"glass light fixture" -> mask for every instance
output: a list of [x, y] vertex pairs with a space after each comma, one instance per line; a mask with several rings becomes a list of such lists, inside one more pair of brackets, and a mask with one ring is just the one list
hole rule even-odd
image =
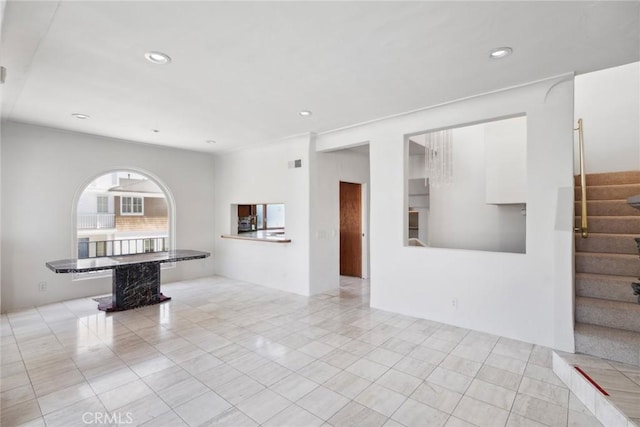
[[431, 186], [437, 187], [442, 185], [451, 184], [453, 181], [453, 163], [452, 130], [448, 129], [427, 133], [425, 136], [425, 178]]

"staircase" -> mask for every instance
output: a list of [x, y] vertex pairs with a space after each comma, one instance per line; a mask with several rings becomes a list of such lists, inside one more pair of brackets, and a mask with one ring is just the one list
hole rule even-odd
[[[587, 200], [589, 237], [585, 239], [575, 233], [575, 265], [576, 313], [575, 336], [576, 352], [583, 353], [607, 359], [640, 366], [640, 305], [631, 287], [631, 283], [640, 281], [640, 258], [634, 239], [640, 236], [640, 211], [626, 204], [626, 198], [640, 194], [640, 171], [587, 175]], [[580, 176], [576, 178], [575, 200], [576, 226], [580, 221]]]

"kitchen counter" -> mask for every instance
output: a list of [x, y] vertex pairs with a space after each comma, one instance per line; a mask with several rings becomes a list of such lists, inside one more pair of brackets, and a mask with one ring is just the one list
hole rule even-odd
[[292, 239], [288, 239], [285, 234], [283, 229], [275, 229], [273, 230], [262, 230], [221, 235], [221, 238], [244, 240], [260, 241], [264, 242], [281, 243], [290, 243]]

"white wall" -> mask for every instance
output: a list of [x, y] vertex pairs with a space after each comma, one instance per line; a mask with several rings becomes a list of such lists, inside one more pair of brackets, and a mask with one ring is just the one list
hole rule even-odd
[[502, 204], [526, 204], [526, 149], [527, 145], [526, 136], [526, 117], [516, 117], [482, 124], [484, 129], [486, 198], [487, 203]]
[[[0, 242], [2, 239], [2, 226], [1, 228], [2, 220], [2, 184], [1, 175], [2, 153], [2, 138], [1, 131], [2, 123], [0, 123]], [[2, 34], [2, 30], [4, 19], [4, 12], [6, 5], [6, 0], [0, 0], [0, 35]], [[3, 89], [4, 85], [0, 83], [0, 116], [2, 115], [3, 95]], [[2, 246], [0, 243], [0, 278], [2, 274]], [[2, 294], [0, 291], [0, 307], [2, 307]]]
[[368, 277], [369, 265], [369, 229], [368, 225], [369, 213], [369, 158], [367, 154], [359, 153], [348, 150], [341, 150], [323, 153], [317, 153], [312, 150], [313, 166], [311, 180], [311, 238], [310, 293], [315, 294], [337, 288], [339, 284], [340, 242], [340, 181], [363, 184], [362, 208], [363, 212], [363, 267], [362, 272], [364, 277]]
[[[371, 305], [377, 308], [435, 320], [573, 352], [572, 223], [572, 165], [573, 80], [570, 75], [461, 101], [411, 114], [339, 131], [318, 135], [317, 150], [331, 150], [358, 142], [369, 140], [371, 171]], [[406, 207], [403, 189], [407, 176], [404, 169], [404, 136], [434, 129], [484, 121], [525, 113], [528, 119], [527, 138], [527, 193], [528, 197], [526, 254], [515, 254], [445, 249], [405, 247]], [[458, 308], [451, 307], [453, 298], [458, 299]]]
[[[2, 253], [2, 310], [6, 311], [68, 299], [111, 292], [111, 278], [71, 281], [71, 274], [56, 274], [44, 267], [47, 261], [74, 257], [72, 251], [72, 202], [76, 193], [92, 178], [98, 174], [113, 169], [136, 169], [148, 172], [160, 178], [172, 192], [176, 205], [176, 234], [177, 248], [213, 251], [214, 229], [213, 159], [211, 155], [133, 143], [107, 138], [29, 125], [5, 122], [2, 127]], [[162, 270], [162, 283], [214, 274], [214, 253], [211, 258], [176, 263], [176, 268]], [[38, 290], [38, 282], [47, 281], [48, 289], [45, 293]]]
[[[237, 151], [217, 156], [214, 181], [216, 193], [216, 226], [215, 230], [216, 272], [224, 276], [304, 295], [309, 295], [309, 205], [310, 201], [309, 186], [309, 161], [310, 135], [290, 139], [263, 147]], [[231, 228], [231, 204], [285, 203], [285, 233], [292, 243], [274, 243], [220, 238], [222, 234], [236, 233]], [[288, 161], [302, 159], [302, 168], [289, 168]]]
[[[640, 61], [630, 64], [576, 76], [575, 81], [575, 120], [583, 117], [586, 172], [592, 173], [636, 170], [640, 169]], [[576, 134], [576, 151], [575, 172], [579, 174], [579, 164], [577, 160], [577, 131]]]
[[97, 213], [97, 197], [98, 193], [92, 192], [84, 191], [78, 200], [77, 213], [80, 214], [87, 213], [85, 214], [93, 213]]
[[434, 247], [524, 253], [526, 238], [526, 218], [520, 214], [521, 206], [488, 204], [486, 200], [487, 181], [485, 177], [488, 161], [485, 157], [485, 129], [488, 123], [452, 129], [453, 167], [453, 182], [448, 185], [430, 187], [430, 209], [428, 219], [429, 238], [428, 245]]

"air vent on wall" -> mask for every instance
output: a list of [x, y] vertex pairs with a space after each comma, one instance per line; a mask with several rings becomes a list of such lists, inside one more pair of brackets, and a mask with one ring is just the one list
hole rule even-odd
[[289, 161], [288, 164], [289, 169], [296, 168], [301, 168], [302, 166], [302, 160], [300, 159], [295, 159], [297, 160]]

